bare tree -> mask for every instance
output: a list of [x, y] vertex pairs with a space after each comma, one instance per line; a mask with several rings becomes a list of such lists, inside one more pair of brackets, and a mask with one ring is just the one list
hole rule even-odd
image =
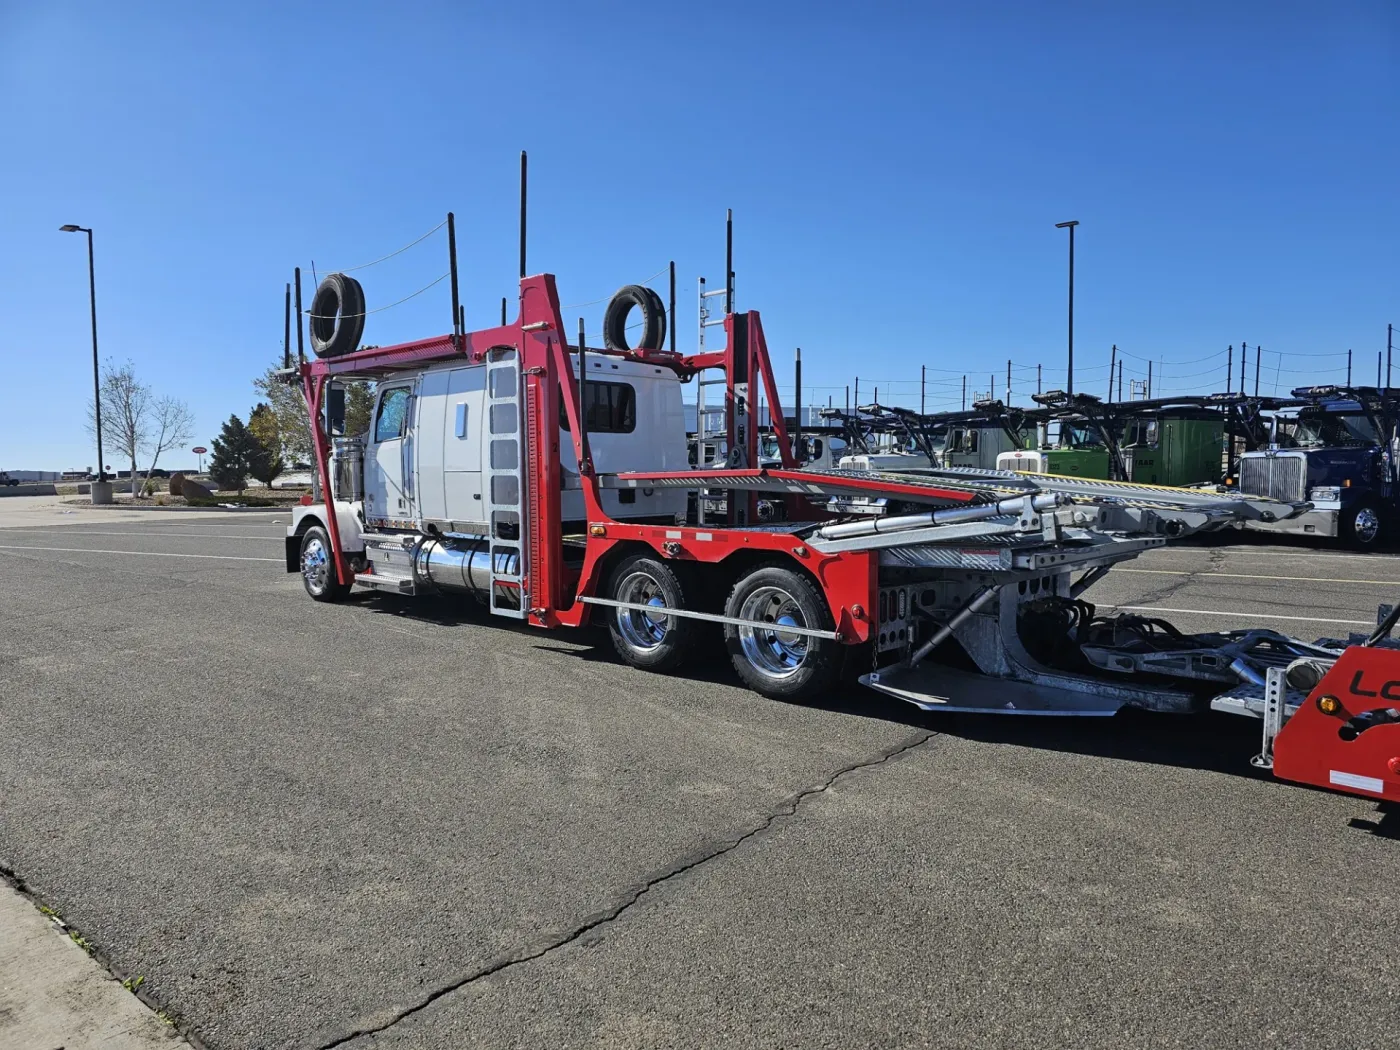
[[[148, 442], [152, 395], [150, 389], [137, 379], [133, 364], [129, 361], [117, 369], [109, 361], [104, 369], [99, 387], [102, 421], [102, 437], [107, 446], [131, 463], [132, 495], [138, 494], [140, 482], [137, 473], [137, 459]], [[94, 407], [90, 402], [88, 410], [88, 431], [96, 432]], [[99, 474], [106, 466], [99, 464]]]
[[[148, 482], [161, 454], [191, 439], [194, 423], [193, 414], [186, 403], [170, 396], [156, 397], [148, 386], [140, 382], [130, 361], [118, 368], [109, 361], [104, 368], [99, 387], [101, 401], [103, 442], [131, 464], [132, 496], [139, 495], [142, 480], [138, 472], [138, 459], [148, 452], [152, 458], [144, 477]], [[95, 415], [93, 405], [89, 402], [87, 428], [90, 433], [95, 432]], [[106, 465], [99, 465], [100, 472]]]
[[145, 476], [149, 480], [162, 453], [186, 443], [192, 439], [194, 424], [194, 415], [186, 403], [172, 396], [162, 396], [154, 401], [150, 415], [151, 419], [150, 430], [153, 435], [146, 446], [152, 457]]

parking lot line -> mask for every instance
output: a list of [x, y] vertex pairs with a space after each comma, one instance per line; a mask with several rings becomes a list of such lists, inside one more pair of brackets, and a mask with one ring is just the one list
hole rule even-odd
[[41, 546], [17, 545], [0, 545], [0, 550], [21, 550], [78, 553], [96, 553], [122, 555], [224, 560], [230, 560], [284, 564], [284, 559], [218, 555], [192, 554], [165, 552], [147, 552], [84, 548], [64, 548]]
[[1224, 617], [1230, 617], [1240, 619], [1261, 619], [1283, 621], [1292, 621], [1375, 627], [1375, 622], [1323, 618], [1313, 616], [1305, 617], [1280, 615], [1268, 613], [1190, 609], [1150, 606], [1117, 605], [1106, 603], [1095, 603], [1097, 607], [1134, 612], [1166, 613]]
[[[161, 538], [161, 534], [148, 532], [95, 530], [76, 527], [70, 527], [63, 530], [63, 536], [78, 535], [105, 536], [133, 536], [145, 538]], [[205, 533], [196, 537], [192, 536], [188, 539], [228, 539], [265, 540], [282, 538], [281, 534], [248, 535]]]
[[1230, 578], [1300, 582], [1355, 584], [1366, 584], [1390, 587], [1400, 586], [1400, 581], [1300, 577], [1216, 572], [1206, 571], [1139, 569], [1117, 567], [1117, 571], [1128, 573], [1177, 575], [1182, 576], [1196, 576], [1202, 579], [1218, 578]]

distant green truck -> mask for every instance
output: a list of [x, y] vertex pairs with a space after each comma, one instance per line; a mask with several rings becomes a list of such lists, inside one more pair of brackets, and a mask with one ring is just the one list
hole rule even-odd
[[1194, 398], [1184, 402], [1166, 400], [1105, 404], [1084, 394], [1070, 398], [1057, 392], [1044, 396], [1051, 418], [1059, 422], [1059, 436], [1054, 445], [1044, 440], [1039, 448], [1003, 452], [996, 461], [999, 469], [1180, 487], [1221, 481], [1225, 432], [1225, 413]]

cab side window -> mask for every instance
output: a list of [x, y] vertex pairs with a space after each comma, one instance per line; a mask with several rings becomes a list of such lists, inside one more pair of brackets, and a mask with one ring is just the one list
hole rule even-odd
[[405, 434], [410, 393], [409, 387], [394, 387], [385, 390], [380, 400], [375, 425], [375, 441], [380, 442], [401, 438]]

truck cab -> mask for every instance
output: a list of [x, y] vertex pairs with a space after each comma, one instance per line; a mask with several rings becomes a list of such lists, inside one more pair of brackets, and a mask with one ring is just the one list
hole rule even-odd
[[[377, 387], [369, 432], [361, 437], [362, 483], [356, 486], [353, 466], [335, 470], [338, 499], [350, 496], [365, 526], [372, 529], [435, 531], [460, 534], [485, 531], [490, 507], [519, 503], [519, 461], [518, 422], [504, 409], [507, 389], [487, 390], [488, 369], [481, 365], [444, 365], [386, 378]], [[688, 469], [679, 380], [672, 370], [639, 362], [591, 357], [583, 390], [588, 437], [595, 467], [603, 471]], [[672, 523], [687, 510], [683, 490], [604, 490], [603, 507], [618, 520]], [[563, 520], [580, 528], [585, 518], [583, 496], [577, 485], [578, 463], [561, 402], [558, 439], [563, 488], [560, 498]], [[337, 458], [348, 462], [355, 454], [350, 441], [338, 443]], [[491, 376], [518, 374], [491, 368]], [[577, 354], [570, 357], [577, 376]]]
[[1339, 539], [1356, 548], [1369, 549], [1379, 544], [1395, 512], [1397, 452], [1396, 427], [1400, 390], [1325, 386], [1294, 389], [1295, 403], [1275, 418], [1275, 435], [1270, 447], [1241, 454], [1233, 487], [1246, 494], [1261, 494], [1294, 503], [1308, 501], [1313, 509], [1283, 522], [1249, 524], [1261, 530]]

